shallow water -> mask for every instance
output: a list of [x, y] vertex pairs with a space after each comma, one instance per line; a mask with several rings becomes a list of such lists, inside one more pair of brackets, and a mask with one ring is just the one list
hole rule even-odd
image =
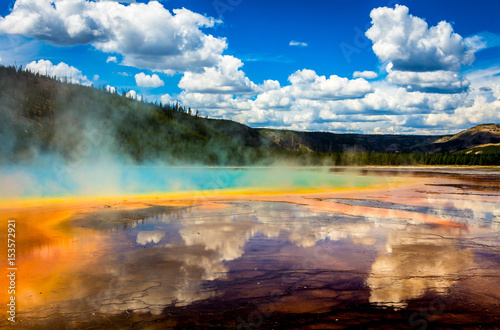
[[[18, 254], [19, 273], [17, 297], [19, 323], [28, 328], [176, 328], [213, 326], [228, 328], [311, 328], [384, 327], [409, 328], [497, 326], [500, 322], [500, 182], [497, 178], [453, 177], [398, 175], [398, 185], [368, 189], [352, 188], [340, 191], [268, 196], [229, 195], [193, 200], [188, 198], [115, 201], [92, 205], [41, 204], [18, 210], [2, 208], [1, 217], [17, 218], [20, 247]], [[393, 182], [386, 172], [383, 179]]]
[[206, 191], [230, 189], [247, 189], [270, 190], [274, 191], [296, 189], [327, 189], [338, 187], [364, 187], [381, 182], [381, 178], [373, 175], [359, 175], [348, 172], [334, 173], [327, 168], [251, 167], [247, 168], [237, 167], [189, 167], [155, 166], [124, 166], [120, 164], [106, 163], [88, 167], [80, 166], [73, 168], [61, 168], [55, 165], [38, 167], [0, 167], [0, 198], [15, 198], [74, 196], [117, 196], [156, 193], [173, 193], [195, 191]]

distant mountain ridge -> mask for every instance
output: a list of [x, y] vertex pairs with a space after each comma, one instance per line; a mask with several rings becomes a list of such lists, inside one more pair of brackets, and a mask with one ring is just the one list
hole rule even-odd
[[388, 153], [412, 153], [416, 152], [429, 153], [450, 153], [478, 147], [483, 145], [500, 143], [500, 124], [481, 124], [453, 135], [401, 135], [367, 134], [345, 134], [322, 132], [303, 132], [288, 130], [264, 129], [258, 129], [263, 135], [282, 148], [290, 150], [312, 151], [325, 153], [338, 152], [365, 152]]
[[394, 135], [372, 134], [344, 134], [324, 132], [305, 132], [285, 130], [263, 129], [258, 129], [262, 134], [280, 147], [289, 150], [300, 150], [326, 153], [339, 152], [366, 152], [389, 153], [427, 152], [430, 144], [444, 136], [414, 135]]

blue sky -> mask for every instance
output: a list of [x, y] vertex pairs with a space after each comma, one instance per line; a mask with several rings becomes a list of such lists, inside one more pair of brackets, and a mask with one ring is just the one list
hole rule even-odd
[[171, 102], [177, 100], [211, 117], [232, 119], [255, 127], [269, 127], [338, 132], [443, 134], [456, 132], [474, 125], [500, 121], [500, 24], [495, 20], [500, 6], [497, 1], [426, 1], [422, 0], [380, 1], [214, 0], [127, 1], [45, 0], [1, 1], [0, 15], [0, 63], [4, 65], [20, 65], [32, 71], [73, 78], [75, 83], [92, 84], [129, 91], [131, 97], [143, 96], [149, 101]]

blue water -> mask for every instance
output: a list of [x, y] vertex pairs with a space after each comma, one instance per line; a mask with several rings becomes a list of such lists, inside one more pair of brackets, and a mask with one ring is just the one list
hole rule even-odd
[[362, 187], [381, 182], [382, 177], [367, 176], [345, 173], [331, 173], [328, 168], [285, 168], [281, 167], [257, 168], [185, 167], [145, 166], [121, 166], [96, 164], [95, 166], [88, 166], [62, 171], [58, 168], [11, 167], [0, 169], [0, 197], [4, 198], [15, 197], [82, 196], [95, 196], [137, 194], [219, 190], [224, 189], [260, 189], [265, 190], [322, 189], [352, 187]]

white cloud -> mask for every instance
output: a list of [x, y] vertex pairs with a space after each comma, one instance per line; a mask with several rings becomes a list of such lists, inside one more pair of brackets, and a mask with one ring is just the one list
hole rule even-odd
[[57, 65], [53, 65], [51, 61], [41, 59], [38, 62], [34, 61], [26, 65], [25, 70], [51, 77], [55, 77], [63, 81], [66, 81], [73, 84], [92, 85], [92, 83], [87, 77], [83, 75], [81, 71], [74, 67], [70, 66], [63, 62], [61, 62]]
[[106, 91], [108, 91], [110, 93], [116, 93], [117, 91], [118, 90], [114, 87], [109, 85], [106, 86]]
[[420, 91], [440, 93], [453, 93], [466, 91], [470, 84], [468, 80], [460, 76], [457, 72], [440, 70], [436, 71], [424, 72], [395, 71], [388, 69], [389, 74], [386, 78], [388, 82], [402, 86], [407, 86], [408, 90], [413, 91]]
[[166, 69], [168, 70], [163, 70], [163, 73], [169, 76], [173, 76], [177, 73], [176, 72], [175, 70]]
[[485, 97], [477, 96], [469, 106], [465, 105], [459, 107], [451, 113], [447, 113], [443, 112], [430, 114], [424, 117], [424, 123], [429, 126], [434, 127], [443, 127], [451, 129], [463, 128], [462, 129], [468, 128], [474, 125], [486, 123], [496, 123], [500, 122], [500, 100], [496, 100], [492, 102], [488, 102]]
[[464, 40], [465, 43], [468, 48], [468, 49], [472, 49], [476, 51], [484, 49], [488, 47], [487, 43], [482, 37], [478, 35], [474, 35], [474, 36], [469, 37]]
[[250, 100], [246, 97], [241, 96], [235, 97], [234, 95], [228, 94], [200, 93], [189, 93], [184, 91], [178, 95], [178, 99], [184, 104], [188, 105], [195, 109], [204, 110], [212, 116], [217, 117], [231, 118], [242, 111], [249, 110], [251, 106]]
[[373, 79], [378, 77], [378, 75], [376, 72], [372, 71], [355, 71], [353, 74], [353, 78], [360, 78]]
[[338, 99], [360, 98], [373, 91], [372, 90], [371, 86], [366, 80], [362, 78], [351, 80], [334, 75], [327, 78], [324, 76], [318, 76], [315, 71], [304, 69], [294, 73], [288, 78], [292, 85], [288, 87], [284, 87], [293, 97], [307, 99], [329, 99], [333, 100]]
[[[383, 81], [371, 84], [372, 92], [366, 94], [362, 97], [338, 99], [322, 98], [311, 98], [303, 94], [302, 90], [293, 85], [298, 83], [295, 77], [290, 85], [282, 87], [275, 81], [267, 81], [260, 85], [260, 91], [255, 98], [243, 95], [236, 97], [230, 94], [207, 94], [182, 92], [179, 97], [183, 104], [189, 104], [192, 108], [197, 109], [214, 117], [231, 119], [253, 126], [283, 128], [305, 130], [316, 130], [346, 132], [372, 132], [397, 134], [404, 133], [428, 134], [432, 132], [444, 134], [457, 129], [452, 127], [434, 127], [425, 123], [423, 119], [430, 114], [450, 113], [455, 109], [467, 103], [467, 93], [445, 94], [418, 92], [410, 92], [404, 88], [395, 86]], [[307, 71], [304, 76], [308, 77], [309, 85], [304, 85], [303, 89], [315, 93], [317, 75]]]
[[135, 75], [135, 79], [138, 86], [143, 87], [157, 87], [164, 86], [164, 82], [161, 80], [157, 74], [149, 75], [147, 75], [141, 72], [141, 73]]
[[193, 12], [186, 9], [174, 9], [173, 14], [156, 1], [126, 5], [110, 1], [62, 0], [54, 2], [39, 0], [17, 0], [11, 13], [0, 21], [0, 33], [21, 35], [47, 41], [53, 44], [69, 46], [80, 44], [90, 44], [101, 51], [109, 53], [120, 53], [123, 57], [122, 64], [140, 68], [153, 70], [196, 71], [216, 64], [227, 45], [225, 38], [218, 38], [203, 33], [200, 29], [212, 27], [220, 21]]
[[289, 110], [293, 100], [293, 96], [288, 94], [287, 91], [280, 88], [276, 89], [268, 90], [263, 93], [259, 94], [256, 98], [254, 104], [259, 108], [268, 109], [272, 109], [281, 108], [284, 110]]
[[[429, 29], [425, 22], [408, 14], [406, 9], [399, 6], [393, 10], [384, 8], [385, 19], [375, 18], [374, 26], [386, 28], [375, 42], [386, 57], [378, 53], [380, 59], [386, 62], [387, 77], [383, 80], [369, 82], [365, 79], [377, 79], [378, 73], [371, 71], [356, 71], [351, 79], [335, 76], [321, 76], [312, 70], [299, 70], [289, 76], [289, 84], [283, 86], [276, 80], [267, 80], [258, 86], [249, 80], [241, 69], [242, 62], [228, 55], [215, 68], [206, 68], [200, 73], [186, 73], [178, 86], [185, 90], [176, 96], [180, 101], [213, 117], [231, 119], [253, 126], [308, 130], [398, 134], [405, 133], [428, 134], [447, 134], [477, 123], [499, 121], [499, 111], [497, 99], [500, 92], [500, 84], [496, 84], [499, 70], [473, 71], [461, 76], [459, 69], [474, 60], [473, 51], [466, 47], [464, 39], [452, 32], [450, 24], [443, 22]], [[381, 46], [380, 41], [387, 41], [385, 50]], [[172, 100], [173, 96], [167, 95], [162, 100]], [[420, 38], [421, 44], [412, 38]]]
[[267, 110], [256, 108], [251, 111], [245, 111], [238, 114], [233, 117], [235, 121], [238, 121], [249, 125], [268, 126], [276, 127], [289, 126], [284, 123], [283, 118], [283, 114], [278, 111], [274, 110]]
[[142, 100], [142, 96], [138, 95], [137, 94], [135, 90], [128, 90], [130, 91], [126, 92], [126, 97], [137, 100]]
[[471, 83], [471, 90], [477, 92], [486, 92], [486, 91], [490, 92], [494, 90], [495, 86], [500, 86], [500, 66], [493, 66], [493, 67], [471, 71], [465, 74], [467, 78]]
[[117, 63], [117, 57], [115, 56], [109, 56], [106, 61], [106, 63], [111, 63], [109, 62]]
[[159, 243], [164, 236], [165, 236], [165, 232], [164, 232], [156, 230], [154, 231], [140, 231], [137, 236], [136, 241], [138, 244], [145, 245], [149, 243], [153, 243], [155, 244]]
[[500, 35], [486, 31], [465, 38], [464, 42], [468, 48], [474, 51], [480, 51], [489, 48], [500, 46]]
[[[235, 97], [233, 93], [225, 93], [225, 89], [219, 93], [199, 93], [201, 89], [187, 88], [179, 83], [179, 87], [186, 89], [179, 96], [182, 102], [213, 116], [227, 118], [254, 125], [267, 125], [284, 127], [288, 125], [295, 125], [317, 120], [319, 111], [325, 107], [330, 108], [338, 101], [354, 101], [365, 96], [373, 91], [369, 83], [363, 79], [350, 80], [336, 76], [326, 77], [317, 75], [314, 71], [304, 69], [296, 72], [289, 77], [290, 85], [282, 87], [278, 81], [266, 80], [263, 84], [252, 88], [257, 94], [256, 98], [245, 95]], [[212, 92], [213, 88], [209, 82], [217, 79], [210, 79], [206, 81], [194, 78], [190, 80], [202, 86], [209, 85]], [[241, 77], [236, 81], [240, 81], [245, 74], [241, 71]]]
[[178, 86], [188, 92], [195, 93], [213, 93], [232, 94], [253, 93], [258, 87], [246, 77], [244, 72], [238, 69], [244, 64], [240, 60], [232, 56], [224, 55], [220, 60], [215, 67], [206, 67], [203, 72], [199, 73], [190, 72], [186, 72], [179, 82]]
[[[486, 38], [484, 33], [464, 39], [454, 32], [450, 24], [442, 22], [431, 28], [422, 19], [409, 15], [407, 7], [398, 6], [394, 9], [380, 8], [372, 10], [372, 26], [366, 34], [372, 41], [375, 54], [386, 64], [387, 78], [381, 81], [366, 81], [379, 77], [374, 71], [355, 71], [352, 79], [335, 76], [320, 76], [315, 71], [305, 69], [294, 72], [283, 86], [277, 80], [267, 80], [259, 84], [252, 82], [242, 69], [243, 62], [233, 56], [221, 54], [227, 46], [226, 40], [205, 34], [200, 29], [214, 26], [218, 21], [183, 9], [170, 12], [157, 3], [123, 5], [116, 2], [73, 0], [58, 0], [53, 8], [47, 0], [18, 0], [11, 14], [0, 21], [0, 31], [20, 34], [62, 45], [89, 43], [96, 48], [113, 55], [121, 54], [123, 64], [159, 71], [173, 75], [178, 72], [185, 72], [178, 85], [183, 91], [178, 95], [165, 94], [161, 97], [162, 103], [171, 103], [176, 99], [211, 116], [231, 119], [255, 126], [315, 130], [354, 132], [420, 133], [456, 131], [457, 127], [466, 127], [476, 123], [499, 121], [500, 69], [476, 70], [460, 76], [460, 69], [474, 60], [474, 52], [494, 44], [494, 38]], [[72, 76], [86, 84], [91, 83], [80, 71], [63, 63], [56, 66], [47, 60], [28, 64], [38, 72], [62, 78]], [[148, 75], [141, 73], [134, 76], [139, 87], [156, 87], [165, 85], [157, 74]], [[137, 93], [132, 90], [125, 94], [131, 98], [138, 98]], [[302, 42], [292, 41], [289, 46], [307, 46]], [[109, 55], [107, 63], [118, 61], [117, 57]], [[107, 91], [114, 92], [115, 88], [107, 85]]]
[[99, 80], [100, 76], [99, 78], [99, 75], [95, 74], [93, 77], [94, 82], [95, 81]]
[[168, 94], [165, 94], [161, 96], [161, 102], [164, 104], [171, 104], [175, 101], [172, 96]]
[[[266, 119], [264, 114], [268, 112], [267, 120], [272, 122], [281, 121], [278, 111], [306, 111], [313, 101], [319, 104], [334, 100], [346, 100], [360, 98], [373, 91], [370, 85], [365, 79], [356, 79], [352, 80], [335, 76], [328, 77], [319, 76], [312, 70], [300, 70], [289, 76], [290, 85], [281, 87], [278, 81], [268, 80], [259, 86], [249, 82], [242, 71], [237, 70], [237, 66], [233, 66], [232, 75], [220, 75], [225, 70], [209, 70], [210, 75], [204, 74], [195, 75], [186, 73], [190, 80], [181, 80], [179, 87], [185, 89], [179, 96], [183, 103], [195, 108], [208, 112], [213, 116], [218, 116], [240, 120], [249, 123], [256, 123]], [[241, 94], [246, 90], [253, 91], [258, 94], [255, 98], [243, 95], [235, 98], [234, 94]], [[232, 82], [219, 83], [223, 78], [227, 80], [229, 76], [234, 78]], [[219, 85], [225, 88], [218, 89]]]
[[465, 128], [478, 124], [487, 123], [496, 123], [500, 122], [500, 67], [496, 66], [491, 68], [475, 70], [467, 73], [466, 76], [470, 83], [470, 90], [464, 99], [453, 108], [453, 111], [431, 113], [425, 116], [422, 120], [423, 124], [433, 128], [446, 128], [450, 129]]
[[289, 46], [303, 47], [307, 47], [309, 45], [305, 42], [303, 42], [293, 41], [293, 40], [289, 42]]
[[388, 72], [387, 81], [406, 88], [410, 91], [422, 91], [440, 93], [460, 93], [466, 91], [470, 81], [460, 76], [459, 71], [463, 65], [472, 64], [475, 50], [470, 44], [476, 39], [465, 40], [459, 35], [454, 32], [452, 26], [443, 20], [435, 26], [429, 28], [427, 23], [423, 19], [410, 15], [407, 6], [396, 5], [394, 9], [385, 7], [373, 9], [371, 13], [372, 25], [366, 33], [367, 37], [373, 41], [373, 50], [380, 60], [387, 63], [386, 70]]
[[452, 26], [443, 20], [435, 26], [429, 28], [427, 23], [423, 19], [410, 15], [408, 7], [397, 5], [394, 9], [385, 7], [373, 9], [371, 13], [372, 25], [365, 35], [373, 42], [373, 50], [381, 61], [391, 61], [394, 65], [394, 70], [411, 71], [432, 71], [441, 70], [458, 71], [463, 64], [471, 64], [474, 60], [473, 50], [468, 50], [462, 37], [454, 32]]

